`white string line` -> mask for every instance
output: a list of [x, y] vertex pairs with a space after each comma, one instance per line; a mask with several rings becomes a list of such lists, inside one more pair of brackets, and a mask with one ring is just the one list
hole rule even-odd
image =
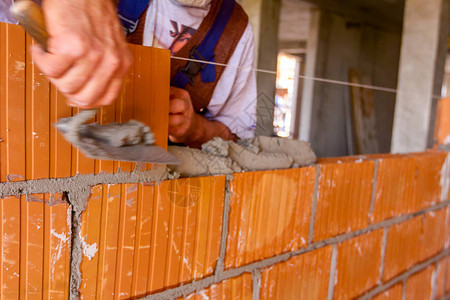
[[[334, 84], [348, 86], [364, 88], [369, 89], [386, 92], [397, 94], [399, 90], [394, 88], [390, 88], [364, 84], [355, 83], [344, 81], [315, 77], [296, 74], [294, 78], [302, 78], [302, 79], [315, 81]], [[277, 75], [276, 71], [267, 70], [249, 67], [245, 67], [214, 62], [206, 61], [195, 59], [179, 57], [175, 56], [171, 56], [171, 58], [179, 60], [196, 62], [206, 64], [216, 65], [221, 66], [234, 68], [238, 69], [254, 71], [268, 74]], [[439, 95], [432, 95], [432, 99], [440, 99], [443, 98]]]

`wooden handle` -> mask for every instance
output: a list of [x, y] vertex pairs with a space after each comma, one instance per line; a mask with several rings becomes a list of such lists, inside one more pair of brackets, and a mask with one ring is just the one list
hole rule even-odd
[[27, 31], [29, 35], [47, 51], [47, 47], [48, 35], [45, 24], [45, 20], [40, 6], [32, 1], [28, 0], [18, 0], [20, 1], [15, 1], [10, 10], [11, 14], [16, 18], [21, 26]]

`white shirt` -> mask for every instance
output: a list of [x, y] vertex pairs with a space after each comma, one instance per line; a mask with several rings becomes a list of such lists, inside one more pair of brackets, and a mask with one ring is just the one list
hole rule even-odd
[[[217, 84], [205, 115], [208, 119], [219, 121], [225, 125], [240, 138], [253, 138], [256, 125], [256, 104], [257, 100], [256, 79], [255, 73], [252, 68], [254, 64], [254, 48], [253, 33], [250, 23], [245, 30], [220, 79]], [[184, 45], [198, 28], [209, 11], [209, 7], [205, 8], [196, 8], [183, 6], [174, 0], [152, 0], [147, 13], [143, 41], [143, 45], [171, 49], [173, 56]]]

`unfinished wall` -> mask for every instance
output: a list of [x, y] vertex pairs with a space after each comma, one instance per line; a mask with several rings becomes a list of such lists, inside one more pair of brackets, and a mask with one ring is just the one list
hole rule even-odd
[[[26, 79], [38, 74], [24, 52], [25, 37], [18, 27], [1, 25], [1, 112], [7, 111], [9, 115], [0, 115], [2, 143], [15, 150], [0, 152], [0, 165], [4, 171], [0, 185], [0, 214], [3, 221], [0, 227], [0, 299], [137, 299], [169, 299], [176, 298], [197, 299], [346, 299], [355, 297], [385, 299], [424, 299], [430, 295], [440, 300], [450, 297], [450, 158], [447, 152], [436, 151], [406, 155], [381, 155], [322, 159], [317, 165], [296, 169], [239, 173], [233, 175], [167, 180], [168, 175], [164, 167], [143, 168], [128, 166], [115, 171], [116, 163], [94, 161], [92, 167], [81, 170], [72, 153], [59, 160], [70, 165], [70, 172], [53, 176], [50, 171], [36, 177], [28, 177], [27, 169], [40, 171], [54, 159], [52, 150], [63, 146], [52, 144], [57, 133], [46, 138], [46, 130], [39, 131], [37, 139], [27, 128], [55, 110], [48, 92], [36, 93], [42, 86]], [[136, 47], [135, 58], [144, 65], [153, 61], [153, 68], [134, 68], [134, 78], [148, 78], [128, 86], [134, 92], [154, 81], [161, 85], [146, 91], [152, 101], [132, 103], [144, 111], [156, 108], [154, 101], [165, 104], [169, 84], [154, 76], [168, 69], [168, 56], [165, 51]], [[51, 145], [49, 154], [37, 156], [36, 146]], [[43, 111], [28, 114], [31, 100]], [[50, 162], [38, 166], [34, 164], [47, 158]], [[146, 115], [147, 124], [154, 115]]]
[[[401, 39], [401, 30], [394, 27], [377, 27], [349, 17], [345, 17], [326, 10], [322, 10], [319, 25], [319, 35], [317, 45], [316, 65], [313, 76], [349, 82], [348, 72], [350, 68], [357, 70], [364, 76], [370, 79], [363, 83], [396, 89], [397, 84], [397, 77]], [[312, 98], [312, 108], [310, 140], [313, 148], [319, 156], [328, 156], [345, 155], [349, 153], [347, 145], [346, 120], [349, 116], [345, 112], [345, 101], [349, 101], [350, 94], [349, 87], [335, 84], [315, 82]], [[377, 122], [378, 140], [380, 152], [389, 152], [395, 103], [395, 94], [383, 92], [374, 91], [375, 113]]]

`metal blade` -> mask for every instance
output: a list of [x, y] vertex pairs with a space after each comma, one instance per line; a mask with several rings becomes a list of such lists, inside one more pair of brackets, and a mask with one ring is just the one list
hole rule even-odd
[[144, 145], [142, 144], [118, 147], [113, 147], [108, 144], [102, 143], [92, 139], [82, 138], [76, 146], [87, 156], [94, 159], [139, 162], [154, 163], [175, 164], [179, 164], [180, 162], [178, 158], [157, 145]]

